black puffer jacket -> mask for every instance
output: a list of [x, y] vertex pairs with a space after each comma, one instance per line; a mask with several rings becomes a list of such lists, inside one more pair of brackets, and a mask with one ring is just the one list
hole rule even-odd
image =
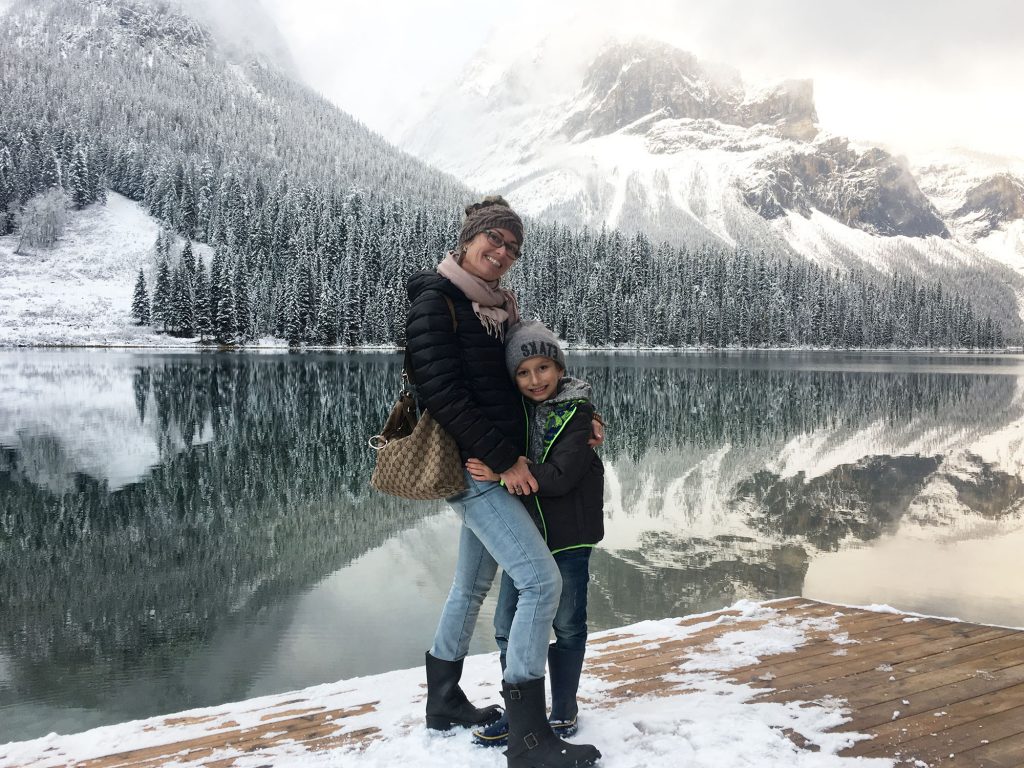
[[[554, 553], [574, 548], [594, 546], [604, 537], [603, 511], [604, 470], [602, 461], [588, 442], [591, 437], [594, 406], [588, 401], [571, 401], [572, 395], [567, 393], [568, 404], [575, 406], [565, 413], [568, 419], [529, 468], [539, 484], [538, 494], [523, 501], [545, 538], [550, 550]], [[533, 411], [527, 406], [527, 417]], [[528, 456], [534, 459], [532, 448]]]
[[[413, 274], [406, 283], [410, 302], [406, 328], [408, 348], [419, 401], [456, 441], [464, 460], [473, 457], [479, 458], [497, 473], [505, 472], [517, 461], [525, 444], [525, 427], [520, 396], [506, 370], [503, 341], [489, 335], [473, 311], [471, 302], [453, 283], [431, 269]], [[452, 318], [444, 294], [452, 300], [457, 321], [457, 330], [453, 331]]]

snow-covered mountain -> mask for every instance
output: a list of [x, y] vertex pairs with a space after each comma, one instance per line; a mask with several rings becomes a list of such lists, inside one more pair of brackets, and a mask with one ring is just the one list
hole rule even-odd
[[474, 187], [501, 191], [529, 213], [577, 224], [618, 226], [675, 242], [738, 245], [791, 253], [826, 265], [904, 271], [970, 288], [998, 316], [1017, 315], [1014, 293], [1024, 291], [1024, 161], [998, 160], [982, 164], [962, 154], [917, 164], [877, 146], [860, 145], [819, 127], [810, 80], [792, 80], [760, 87], [749, 86], [736, 71], [700, 61], [689, 53], [649, 40], [611, 42], [567, 64], [556, 40], [551, 40], [511, 60], [496, 63], [484, 52], [421, 120], [407, 129], [401, 146]]

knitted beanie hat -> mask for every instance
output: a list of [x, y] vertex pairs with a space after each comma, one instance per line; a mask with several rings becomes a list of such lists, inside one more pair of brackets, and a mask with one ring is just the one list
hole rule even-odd
[[486, 196], [482, 201], [468, 205], [465, 209], [465, 217], [459, 237], [459, 245], [464, 244], [481, 232], [487, 229], [503, 228], [511, 232], [521, 246], [523, 241], [523, 225], [521, 219], [510, 207], [502, 196]]
[[537, 320], [524, 320], [509, 329], [506, 334], [505, 343], [505, 356], [506, 366], [510, 376], [514, 378], [519, 365], [529, 358], [541, 356], [554, 360], [564, 371], [566, 367], [565, 356], [554, 333]]

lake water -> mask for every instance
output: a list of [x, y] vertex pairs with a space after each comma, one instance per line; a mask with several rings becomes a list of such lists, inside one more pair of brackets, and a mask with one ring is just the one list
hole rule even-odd
[[[421, 664], [454, 568], [457, 520], [442, 504], [401, 503], [368, 488], [373, 455], [365, 440], [377, 431], [398, 388], [399, 354], [138, 354], [121, 351], [0, 350], [0, 744]], [[572, 354], [573, 372], [591, 381], [607, 422], [606, 539], [593, 558], [590, 617], [593, 630], [724, 607], [738, 600], [799, 595], [852, 604], [886, 603], [905, 610], [1024, 627], [1024, 426], [1024, 357], [951, 355], [824, 353]], [[472, 652], [491, 651], [492, 594], [477, 629]]]

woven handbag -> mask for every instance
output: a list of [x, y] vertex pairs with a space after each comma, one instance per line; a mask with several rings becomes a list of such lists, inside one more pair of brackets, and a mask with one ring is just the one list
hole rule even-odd
[[[371, 485], [380, 492], [402, 498], [418, 500], [433, 500], [447, 498], [466, 489], [460, 452], [454, 440], [425, 410], [417, 417], [416, 399], [408, 388], [403, 390], [380, 433], [370, 438], [369, 445], [377, 451], [375, 467], [371, 477]], [[409, 354], [407, 349], [403, 377], [409, 384], [413, 384]], [[458, 328], [451, 299], [445, 296], [453, 322], [453, 330]]]

